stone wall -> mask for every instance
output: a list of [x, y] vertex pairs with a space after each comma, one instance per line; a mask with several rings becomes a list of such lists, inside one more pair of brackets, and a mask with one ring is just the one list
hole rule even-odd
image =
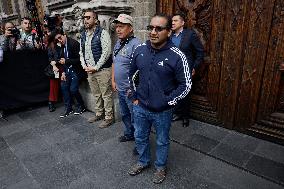
[[148, 39], [148, 34], [146, 30], [146, 26], [149, 25], [151, 17], [156, 13], [156, 0], [127, 0], [127, 4], [134, 7], [134, 13], [133, 11], [131, 15], [134, 19], [134, 24], [135, 34], [138, 38], [144, 42], [144, 41]]

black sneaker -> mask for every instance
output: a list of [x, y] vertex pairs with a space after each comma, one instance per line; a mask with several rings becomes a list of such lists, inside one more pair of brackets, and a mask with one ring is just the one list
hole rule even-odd
[[74, 110], [67, 110], [59, 116], [61, 117], [59, 118], [63, 118], [66, 117], [74, 112], [72, 111]]
[[79, 115], [86, 111], [85, 107], [82, 107], [80, 106], [75, 110], [74, 115]]

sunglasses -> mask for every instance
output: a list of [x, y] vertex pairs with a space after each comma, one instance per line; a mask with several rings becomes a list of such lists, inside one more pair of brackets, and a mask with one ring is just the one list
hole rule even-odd
[[166, 29], [167, 29], [167, 27], [157, 26], [156, 27], [151, 25], [148, 25], [147, 28], [147, 30], [151, 32], [151, 30], [152, 32], [154, 28], [155, 32], [160, 32]]
[[89, 20], [91, 17], [92, 16], [82, 16], [83, 19]]

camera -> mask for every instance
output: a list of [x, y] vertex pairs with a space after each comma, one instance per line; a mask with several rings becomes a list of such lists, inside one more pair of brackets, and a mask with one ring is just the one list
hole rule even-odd
[[20, 32], [20, 30], [16, 28], [11, 28], [13, 29], [8, 29], [8, 31], [10, 31], [13, 37], [17, 38], [18, 39], [21, 37]]
[[46, 27], [50, 30], [48, 31], [52, 31], [56, 29], [55, 28], [59, 27], [61, 28], [63, 24], [60, 18], [60, 15], [48, 16], [50, 15], [45, 15], [45, 19], [44, 17], [45, 22], [44, 27]]

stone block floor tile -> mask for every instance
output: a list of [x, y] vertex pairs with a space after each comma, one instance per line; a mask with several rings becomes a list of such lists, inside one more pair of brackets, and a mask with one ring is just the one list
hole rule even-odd
[[9, 147], [8, 146], [6, 142], [3, 137], [0, 137], [0, 151], [5, 150]]
[[31, 128], [36, 127], [39, 125], [50, 122], [51, 121], [50, 117], [48, 117], [43, 115], [41, 116], [37, 116], [23, 120], [23, 123], [30, 126]]
[[91, 173], [95, 173], [100, 169], [102, 169], [108, 166], [110, 163], [112, 159], [108, 154], [105, 149], [101, 148], [96, 146], [96, 147], [91, 150], [93, 151], [87, 152], [79, 159], [73, 163], [76, 167], [78, 167], [86, 173], [90, 174]]
[[7, 164], [11, 164], [10, 163], [18, 161], [17, 158], [12, 151], [8, 148], [4, 150], [1, 150], [0, 153], [0, 168], [7, 165]]
[[9, 145], [14, 146], [18, 144], [23, 143], [29, 140], [36, 139], [34, 138], [40, 139], [40, 135], [37, 133], [33, 131], [35, 130], [31, 129], [26, 130], [17, 132], [16, 132], [10, 135], [4, 137], [6, 141], [8, 144]]
[[[198, 164], [193, 171], [195, 175], [196, 174], [225, 188], [240, 189], [249, 189], [247, 188], [254, 189], [280, 189], [284, 187], [257, 176], [233, 166], [227, 164], [217, 160], [211, 157], [206, 157]], [[261, 163], [263, 162], [258, 162]]]
[[185, 140], [189, 140], [191, 135], [194, 134], [198, 134], [217, 141], [222, 141], [225, 137], [231, 133], [232, 132], [228, 130], [217, 126], [214, 126], [204, 123], [194, 120], [190, 119], [190, 126], [188, 127], [182, 127], [182, 122], [180, 121], [172, 122], [172, 127], [170, 133], [171, 138], [174, 140], [176, 140], [183, 143]]
[[[96, 132], [94, 132], [93, 139], [94, 139], [94, 143], [100, 144], [105, 142], [109, 140], [114, 137], [118, 137], [117, 133], [112, 131], [112, 128], [115, 126], [113, 125], [108, 128], [102, 129], [100, 129]], [[98, 125], [100, 123], [99, 121]]]
[[18, 182], [10, 185], [6, 188], [8, 189], [41, 189], [39, 183], [37, 183], [34, 179], [30, 177], [27, 177]]
[[45, 153], [41, 153], [29, 155], [21, 159], [21, 160], [23, 163], [23, 164], [29, 171], [32, 175], [35, 175], [48, 169], [48, 168], [56, 166], [59, 162], [58, 161], [54, 154], [50, 152], [43, 152]]
[[188, 137], [189, 139], [184, 141], [184, 143], [185, 145], [195, 149], [198, 150], [199, 150], [205, 153], [208, 153], [216, 147], [219, 143], [219, 141], [214, 140], [202, 135], [196, 134], [194, 134]]
[[55, 132], [65, 128], [67, 127], [58, 121], [56, 120], [54, 121], [52, 121], [38, 125], [33, 128], [34, 131], [38, 134], [42, 136], [45, 136], [55, 133]]
[[249, 161], [246, 166], [247, 169], [259, 175], [261, 175], [269, 178], [275, 181], [275, 182], [282, 183], [280, 184], [284, 185], [284, 164], [280, 163], [255, 155]]
[[34, 154], [35, 154], [48, 151], [49, 147], [49, 145], [42, 139], [38, 138], [35, 138], [28, 140], [24, 142], [11, 146], [11, 148], [14, 154], [19, 158], [23, 158], [29, 155]]
[[44, 136], [44, 139], [50, 144], [59, 145], [57, 144], [63, 143], [68, 140], [76, 138], [80, 136], [78, 133], [68, 128], [64, 128], [64, 129], [59, 130], [46, 136]]
[[40, 185], [41, 188], [46, 189], [50, 189], [63, 188], [68, 186], [74, 181], [78, 179], [83, 176], [81, 170], [76, 167], [72, 164], [67, 162], [62, 162], [53, 167], [51, 167], [37, 174], [33, 175], [36, 180]]
[[257, 155], [271, 160], [284, 164], [284, 146], [283, 146], [269, 142], [265, 141], [262, 141], [258, 146], [255, 151], [254, 153]]
[[[194, 151], [190, 149], [184, 149], [184, 147], [175, 143], [171, 143], [170, 146], [170, 148], [168, 160], [168, 168], [175, 171], [178, 170], [183, 170], [189, 172], [191, 172], [194, 168], [205, 156], [202, 154], [198, 152]], [[185, 153], [189, 155], [188, 156], [184, 156], [183, 154]], [[176, 162], [178, 162], [178, 166], [177, 167]]]
[[4, 118], [6, 119], [0, 119], [0, 128], [4, 126], [12, 125], [13, 124], [21, 123], [24, 121], [16, 114], [12, 114], [6, 117]]
[[0, 167], [0, 188], [5, 188], [11, 185], [20, 181], [24, 178], [28, 176], [24, 168], [19, 161], [14, 161], [4, 166]]
[[231, 134], [227, 135], [225, 139], [222, 142], [222, 143], [236, 147], [240, 149], [245, 150], [250, 152], [254, 152], [259, 144], [261, 140], [253, 137], [232, 131]]
[[226, 144], [221, 143], [215, 147], [210, 153], [212, 155], [225, 161], [241, 167], [243, 167], [249, 160], [253, 154], [249, 152], [243, 150]]
[[18, 122], [16, 123], [5, 125], [0, 127], [0, 136], [4, 137], [15, 133], [18, 132], [24, 131], [30, 129], [31, 127], [29, 125], [25, 124], [22, 122]]
[[33, 119], [33, 118], [42, 116], [42, 114], [36, 109], [31, 109], [33, 110], [29, 110], [17, 113], [17, 114], [19, 117], [20, 118], [23, 120], [29, 119]]
[[93, 152], [92, 151], [95, 147], [95, 145], [88, 140], [82, 137], [76, 137], [78, 138], [71, 139], [59, 144], [57, 144], [57, 147], [63, 155], [65, 157], [71, 162], [75, 162], [79, 160], [89, 152]]
[[99, 186], [96, 183], [91, 180], [88, 176], [85, 175], [76, 180], [72, 181], [68, 187], [66, 188], [71, 189], [95, 189]]

